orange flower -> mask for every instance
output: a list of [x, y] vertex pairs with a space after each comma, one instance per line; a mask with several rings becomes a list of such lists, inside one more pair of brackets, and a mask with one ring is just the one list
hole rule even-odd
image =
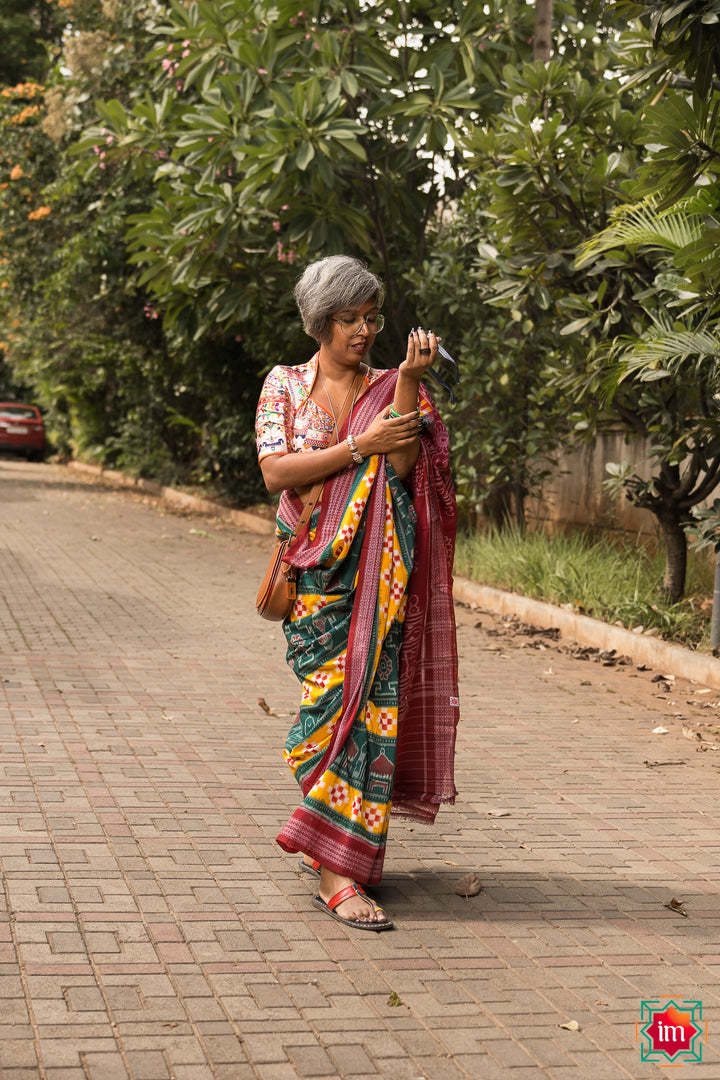
[[51, 214], [51, 208], [47, 206], [41, 206], [29, 213], [28, 218], [30, 220], [40, 220], [47, 217]]
[[24, 175], [24, 171], [20, 165], [15, 165], [11, 171], [10, 176], [10, 180], [15, 180], [19, 179]]

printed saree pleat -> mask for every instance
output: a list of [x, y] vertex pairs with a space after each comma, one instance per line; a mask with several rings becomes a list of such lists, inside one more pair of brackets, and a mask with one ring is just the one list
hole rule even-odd
[[[447, 437], [438, 416], [432, 414], [421, 439], [421, 456], [412, 476], [418, 514], [407, 491], [382, 456], [375, 456], [326, 480], [321, 509], [314, 517], [314, 532], [294, 544], [288, 556], [299, 571], [297, 601], [284, 627], [288, 642], [288, 662], [303, 683], [301, 707], [286, 744], [285, 758], [301, 786], [304, 801], [277, 837], [281, 847], [292, 852], [303, 851], [331, 869], [370, 885], [381, 879], [388, 823], [394, 796], [398, 812], [425, 821], [433, 820], [439, 804], [454, 799], [452, 760], [457, 709], [457, 662], [448, 638], [454, 639], [451, 588], [454, 498], [447, 468]], [[397, 371], [383, 374], [356, 405], [351, 421], [354, 430], [363, 430], [393, 397]], [[280, 529], [290, 531], [299, 514], [300, 500], [285, 492], [277, 514]], [[413, 688], [414, 675], [405, 659], [407, 629], [402, 630], [408, 602], [412, 604], [410, 663], [417, 665], [422, 687]], [[433, 719], [437, 695], [445, 696], [437, 711], [437, 731]]]

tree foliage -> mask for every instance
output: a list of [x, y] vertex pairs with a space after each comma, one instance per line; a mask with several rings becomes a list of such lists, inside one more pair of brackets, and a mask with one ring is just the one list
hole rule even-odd
[[[396, 361], [416, 312], [404, 275], [424, 260], [429, 226], [457, 200], [465, 176], [461, 137], [478, 117], [491, 114], [498, 101], [500, 63], [528, 53], [532, 17], [525, 4], [365, 4], [223, 1], [219, 3], [173, 4], [150, 62], [157, 72], [153, 89], [129, 109], [112, 100], [102, 107], [104, 125], [116, 138], [107, 162], [152, 178], [155, 193], [150, 209], [136, 216], [130, 238], [134, 261], [143, 268], [142, 278], [176, 332], [192, 339], [219, 324], [244, 335], [270, 303], [286, 318], [288, 288], [298, 263], [332, 252], [349, 250], [363, 256], [382, 273], [388, 292], [388, 326], [377, 349], [387, 364]], [[101, 136], [95, 128], [77, 148], [86, 157]], [[91, 158], [87, 176], [99, 166]]]
[[49, 56], [61, 39], [64, 19], [61, 5], [51, 0], [0, 0], [0, 85], [14, 86], [20, 83], [42, 81], [49, 65]]
[[498, 107], [492, 121], [476, 127], [465, 137], [471, 183], [453, 218], [440, 228], [437, 242], [420, 275], [425, 302], [450, 303], [462, 361], [461, 409], [454, 414], [451, 425], [461, 493], [470, 505], [522, 524], [525, 496], [540, 491], [556, 449], [572, 434], [576, 407], [569, 385], [585, 373], [590, 345], [629, 327], [636, 308], [632, 300], [635, 280], [645, 269], [626, 260], [599, 260], [594, 273], [579, 273], [573, 261], [578, 246], [608, 222], [611, 209], [623, 201], [622, 186], [632, 175], [637, 162], [634, 140], [638, 122], [632, 99], [604, 75], [610, 56], [594, 42], [552, 62], [504, 66]]
[[250, 432], [259, 383], [236, 338], [219, 333], [191, 347], [180, 348], [166, 336], [158, 312], [129, 263], [125, 237], [130, 217], [148, 205], [151, 195], [150, 180], [104, 167], [109, 134], [90, 152], [98, 164], [90, 177], [79, 173], [69, 151], [97, 116], [95, 99], [105, 97], [130, 103], [144, 92], [143, 60], [154, 41], [153, 31], [166, 7], [146, 0], [88, 2], [65, 7], [69, 30], [44, 87], [28, 83], [0, 92], [3, 182], [0, 187], [0, 238], [4, 288], [0, 292], [6, 362], [44, 408], [51, 437], [60, 453], [77, 453], [169, 479], [215, 480], [236, 497], [253, 499], [259, 487]]
[[555, 0], [551, 59], [532, 63], [536, 11], [524, 2], [340, 4], [338, 0], [196, 0], [36, 0], [58, 18], [41, 37], [55, 53], [40, 82], [22, 81], [0, 95], [0, 245], [4, 364], [37, 388], [60, 444], [155, 472], [171, 465], [190, 478], [217, 476], [236, 494], [252, 492], [252, 410], [261, 375], [271, 363], [303, 361], [310, 352], [292, 305], [293, 281], [306, 261], [339, 250], [362, 255], [386, 280], [388, 323], [375, 349], [377, 363], [397, 364], [409, 326], [430, 322], [461, 361], [463, 378], [452, 422], [460, 494], [470, 515], [491, 505], [499, 516], [521, 520], [526, 493], [538, 490], [559, 442], [609, 421], [652, 438], [657, 469], [646, 491], [618, 462], [615, 481], [661, 516], [671, 504], [681, 536], [689, 502], [712, 485], [714, 373], [718, 286], [718, 3], [642, 4], [617, 0], [599, 25], [589, 4]]
[[[665, 536], [667, 555], [665, 591], [674, 600], [683, 594], [687, 556], [686, 526], [692, 521], [691, 510], [710, 496], [720, 481], [720, 424], [717, 411], [720, 298], [720, 219], [718, 215], [720, 144], [718, 125], [720, 90], [716, 78], [720, 70], [719, 4], [693, 3], [614, 4], [608, 15], [639, 19], [620, 38], [617, 53], [622, 70], [650, 97], [637, 140], [645, 147], [636, 183], [627, 188], [634, 201], [619, 209], [603, 231], [584, 246], [576, 265], [587, 269], [600, 259], [642, 260], [652, 269], [648, 283], [633, 293], [638, 312], [632, 326], [592, 356], [584, 391], [591, 389], [602, 405], [624, 413], [637, 431], [650, 439], [653, 474], [648, 482], [622, 462], [613, 466], [613, 486], [656, 515]], [[639, 51], [644, 49], [645, 64], [638, 66]], [[658, 85], [648, 88], [651, 76]]]

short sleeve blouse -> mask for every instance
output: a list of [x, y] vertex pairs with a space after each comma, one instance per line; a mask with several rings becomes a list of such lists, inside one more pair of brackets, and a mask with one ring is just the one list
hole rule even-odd
[[[256, 417], [256, 436], [259, 461], [270, 455], [310, 451], [328, 447], [333, 434], [334, 424], [332, 416], [312, 399], [310, 395], [316, 377], [318, 358], [317, 353], [308, 363], [296, 366], [275, 366], [265, 380], [259, 400]], [[367, 368], [365, 382], [368, 387], [383, 374], [381, 369]]]

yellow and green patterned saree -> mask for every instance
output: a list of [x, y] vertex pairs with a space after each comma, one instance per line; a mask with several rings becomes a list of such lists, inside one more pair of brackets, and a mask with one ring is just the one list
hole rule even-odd
[[[454, 801], [453, 763], [455, 732], [458, 717], [457, 668], [451, 577], [456, 521], [455, 501], [448, 468], [448, 443], [445, 428], [425, 393], [420, 404], [424, 419], [419, 460], [405, 487], [381, 454], [328, 478], [308, 535], [297, 540], [289, 555], [298, 572], [298, 597], [284, 627], [288, 645], [287, 661], [302, 683], [301, 707], [286, 741], [285, 757], [302, 790], [303, 801], [279, 834], [278, 842], [288, 852], [304, 852], [332, 870], [364, 884], [377, 884], [381, 879], [390, 811], [431, 823], [441, 802]], [[397, 371], [390, 371], [375, 382], [357, 404], [348, 422], [351, 429], [364, 430], [379, 411], [392, 401]], [[283, 493], [278, 512], [278, 530], [290, 533], [302, 505], [293, 492]]]

